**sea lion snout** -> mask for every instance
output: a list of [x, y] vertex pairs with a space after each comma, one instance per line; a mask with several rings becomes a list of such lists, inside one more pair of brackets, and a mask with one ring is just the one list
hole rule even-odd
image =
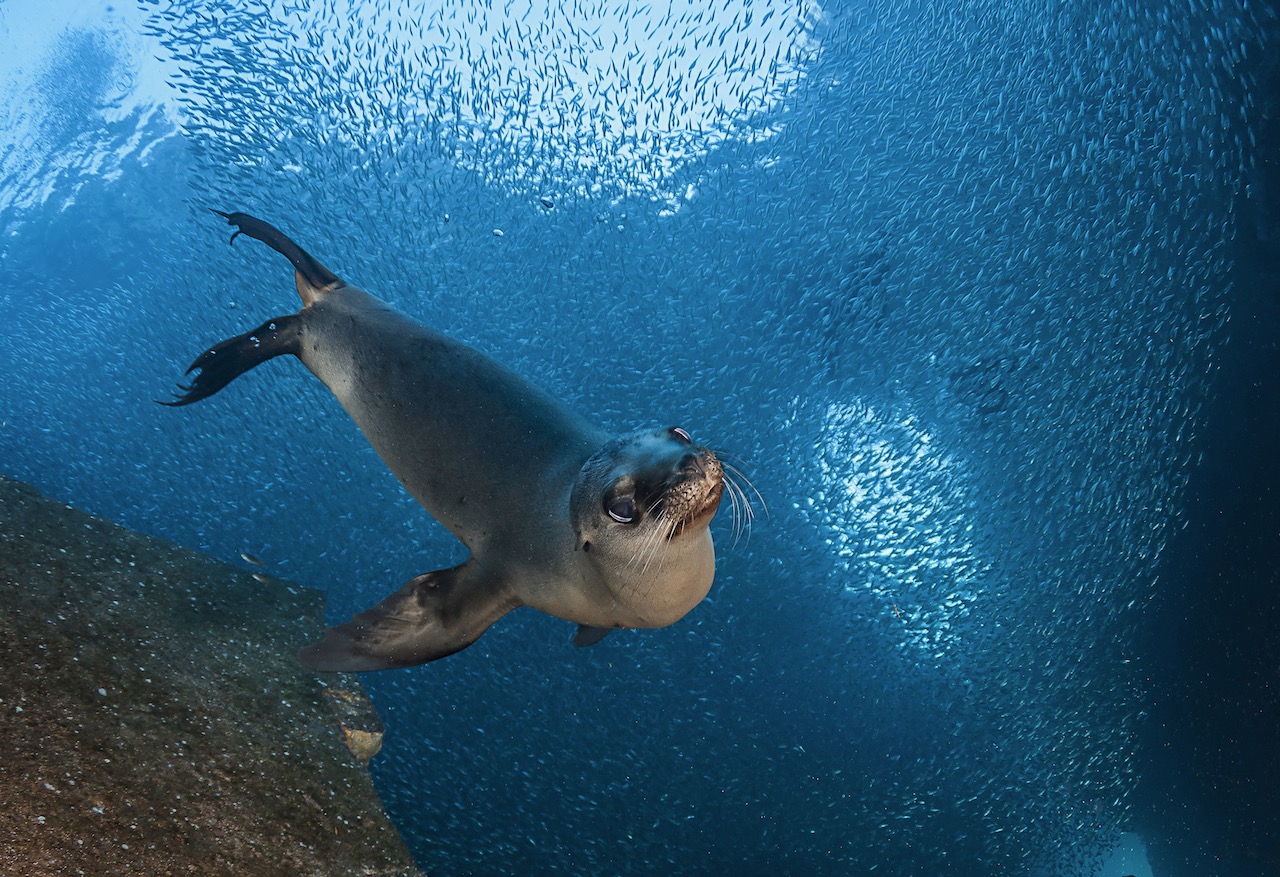
[[680, 473], [689, 477], [699, 477], [705, 475], [705, 471], [701, 464], [700, 457], [696, 454], [689, 453], [685, 455], [679, 462], [678, 466]]
[[680, 522], [673, 532], [672, 536], [679, 535], [688, 525], [707, 522], [717, 509], [723, 494], [723, 466], [713, 451], [702, 447], [699, 454], [689, 454], [684, 457], [674, 479], [667, 489], [665, 498], [666, 512], [669, 518]]

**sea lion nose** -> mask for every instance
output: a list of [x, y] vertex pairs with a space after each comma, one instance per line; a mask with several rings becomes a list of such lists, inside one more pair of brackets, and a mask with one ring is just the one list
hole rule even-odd
[[691, 474], [705, 475], [705, 471], [703, 468], [699, 455], [692, 453], [688, 453], [681, 458], [678, 464], [678, 470]]

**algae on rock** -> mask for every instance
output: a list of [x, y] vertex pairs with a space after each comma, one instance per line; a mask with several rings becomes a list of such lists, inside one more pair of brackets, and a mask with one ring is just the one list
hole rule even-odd
[[[318, 676], [299, 665], [294, 652], [322, 632], [323, 593], [244, 571], [105, 521], [44, 497], [25, 484], [0, 477], [0, 873], [10, 877], [53, 874], [282, 875], [420, 875], [388, 820], [364, 765], [348, 750], [334, 710], [340, 704], [350, 711], [363, 698], [356, 677]], [[355, 738], [373, 752], [381, 729], [366, 706]]]

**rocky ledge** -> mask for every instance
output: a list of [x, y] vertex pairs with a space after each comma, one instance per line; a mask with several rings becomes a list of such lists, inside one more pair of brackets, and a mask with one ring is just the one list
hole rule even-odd
[[363, 760], [376, 751], [381, 729], [354, 677], [316, 675], [299, 665], [294, 652], [322, 632], [324, 596], [317, 591], [242, 570], [129, 530], [46, 498], [27, 485], [0, 477], [0, 875], [225, 875], [347, 877], [358, 875], [420, 875], [382, 807]]

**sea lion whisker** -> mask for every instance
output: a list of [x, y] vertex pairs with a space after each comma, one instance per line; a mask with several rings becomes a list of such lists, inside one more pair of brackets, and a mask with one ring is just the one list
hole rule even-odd
[[[637, 545], [628, 565], [633, 567], [645, 560], [642, 570], [647, 569], [647, 561], [646, 557], [650, 552], [650, 547], [654, 539], [654, 534], [660, 532], [660, 527], [663, 517], [661, 513], [653, 520], [653, 533], [646, 535], [642, 541]], [[661, 500], [657, 500], [646, 509], [646, 519], [658, 506]]]
[[[722, 461], [722, 465], [725, 471], [734, 475], [743, 482], [747, 486], [758, 501], [767, 518], [769, 513], [767, 504], [763, 496], [741, 469], [731, 464]], [[744, 490], [743, 497], [745, 499], [746, 495]], [[754, 517], [754, 512], [751, 512], [751, 516]], [[747, 508], [750, 509], [750, 503]]]
[[751, 506], [751, 502], [741, 484], [737, 483], [737, 479], [741, 478], [741, 474], [736, 476], [729, 472], [724, 475], [724, 483], [736, 499], [739, 506], [740, 515], [739, 520], [740, 524], [751, 527], [751, 521], [755, 521], [755, 510]]
[[664, 508], [663, 513], [658, 517], [651, 542], [651, 547], [645, 568], [646, 572], [649, 564], [655, 557], [658, 559], [657, 570], [660, 571], [665, 561], [667, 552], [664, 550], [681, 521], [671, 519]]
[[746, 525], [754, 520], [754, 512], [742, 488], [730, 474], [726, 474], [725, 479], [726, 488], [736, 501], [739, 507], [738, 524]]
[[752, 519], [751, 510], [742, 494], [742, 490], [733, 480], [732, 476], [726, 473], [724, 477], [725, 489], [729, 496], [731, 505], [731, 524], [734, 535], [734, 545], [738, 542], [744, 530], [749, 528]]
[[667, 553], [664, 549], [679, 525], [679, 520], [667, 520], [665, 515], [659, 519], [660, 526], [655, 529], [655, 537], [652, 541], [652, 548], [644, 569], [646, 573], [651, 562], [657, 557], [657, 563], [654, 574], [660, 572], [666, 560]]
[[661, 550], [670, 537], [670, 533], [674, 531], [674, 523], [668, 523], [665, 508], [656, 521], [654, 530], [649, 539], [649, 545], [646, 555], [644, 566], [642, 571], [647, 573], [650, 565], [654, 559], [658, 557], [658, 566], [661, 567], [662, 557], [665, 553]]
[[630, 564], [632, 567], [639, 566], [643, 573], [647, 569], [649, 550], [652, 543], [652, 536], [648, 535], [637, 545]]
[[740, 482], [744, 482], [759, 501], [767, 517], [769, 509], [762, 496], [747, 477], [738, 467], [722, 461], [726, 489], [729, 493], [733, 512], [733, 524], [736, 544], [745, 530], [748, 540], [755, 517], [755, 511], [748, 495]]
[[749, 526], [754, 517], [754, 512], [742, 488], [731, 471], [726, 471], [724, 478], [727, 488], [736, 504], [738, 515], [737, 522], [740, 527]]
[[738, 528], [735, 534], [735, 545], [744, 533], [749, 541], [755, 516], [754, 511], [743, 489], [732, 476], [727, 476], [726, 482], [737, 496], [742, 512], [737, 522]]
[[633, 559], [633, 564], [644, 557], [643, 571], [647, 571], [648, 565], [653, 555], [656, 551], [656, 545], [666, 514], [665, 508], [654, 517], [654, 512], [662, 505], [664, 497], [659, 495], [645, 510], [645, 518], [653, 517], [653, 533], [649, 534], [639, 546]]

